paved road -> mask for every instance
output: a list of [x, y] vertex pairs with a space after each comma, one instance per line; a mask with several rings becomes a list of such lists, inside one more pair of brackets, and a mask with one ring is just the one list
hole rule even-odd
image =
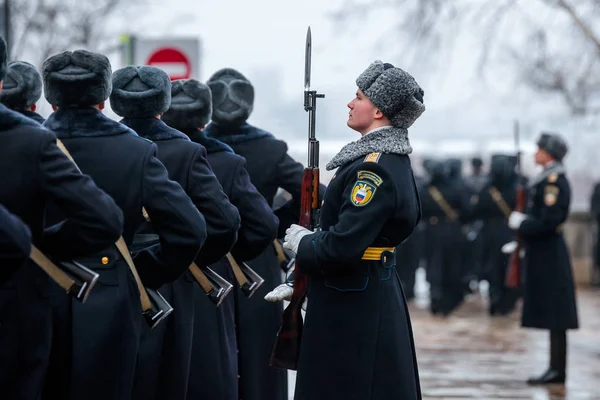
[[[432, 317], [427, 310], [427, 290], [421, 278], [417, 302], [410, 305], [416, 344], [424, 400], [453, 399], [471, 399], [490, 400], [494, 399], [569, 400], [600, 400], [600, 290], [578, 290], [578, 300], [581, 329], [569, 333], [567, 386], [531, 387], [525, 384], [527, 377], [543, 372], [548, 364], [548, 335], [546, 331], [526, 330], [519, 327], [520, 310], [507, 317], [491, 318], [486, 313], [486, 295], [471, 295], [458, 311], [448, 318]], [[294, 376], [290, 373], [290, 399], [292, 399]]]

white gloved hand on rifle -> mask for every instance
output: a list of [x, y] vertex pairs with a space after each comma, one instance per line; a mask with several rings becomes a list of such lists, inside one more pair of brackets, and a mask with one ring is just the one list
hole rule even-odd
[[501, 252], [505, 254], [511, 254], [516, 250], [517, 246], [517, 242], [516, 241], [512, 241], [503, 245], [501, 249]]
[[264, 299], [270, 302], [290, 301], [292, 297], [293, 291], [293, 286], [289, 283], [283, 283], [275, 288], [264, 297]]
[[297, 254], [299, 244], [301, 239], [305, 236], [314, 233], [310, 230], [296, 224], [292, 224], [286, 231], [286, 236], [285, 234], [284, 240], [283, 247]]
[[519, 228], [525, 219], [527, 219], [527, 215], [520, 212], [513, 211], [509, 216], [508, 225], [511, 229], [519, 229]]

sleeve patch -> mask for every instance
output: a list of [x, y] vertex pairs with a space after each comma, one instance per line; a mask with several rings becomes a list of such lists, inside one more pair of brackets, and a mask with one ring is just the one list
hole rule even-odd
[[357, 172], [357, 179], [360, 181], [367, 181], [373, 184], [377, 187], [379, 187], [383, 181], [383, 180], [380, 176], [375, 173], [371, 171], [368, 171], [362, 170]]
[[557, 186], [553, 185], [546, 185], [544, 189], [544, 203], [548, 206], [552, 206], [556, 203], [559, 192], [559, 188]]
[[351, 192], [351, 201], [354, 206], [358, 207], [362, 207], [367, 205], [371, 201], [374, 196], [378, 186], [364, 180], [358, 180], [354, 185]]

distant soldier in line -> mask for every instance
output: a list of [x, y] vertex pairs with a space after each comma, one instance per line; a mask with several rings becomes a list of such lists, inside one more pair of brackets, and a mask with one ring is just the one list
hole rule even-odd
[[[251, 125], [247, 121], [253, 109], [254, 95], [254, 87], [244, 75], [230, 67], [214, 72], [207, 83], [212, 93], [213, 112], [211, 122], [204, 130], [208, 137], [213, 137], [227, 144], [239, 155], [246, 159], [246, 168], [253, 184], [271, 207], [277, 189], [281, 187], [290, 193], [296, 209], [300, 208], [301, 188], [304, 167], [288, 155], [286, 143], [277, 139], [270, 133]], [[283, 309], [282, 304], [268, 302], [263, 299], [269, 291], [283, 282], [282, 272], [274, 246], [269, 246], [261, 255], [247, 263], [266, 280], [263, 286], [249, 299], [238, 297], [238, 318], [237, 322], [239, 346], [240, 398], [247, 400], [287, 400], [287, 371], [269, 367], [269, 361], [275, 338], [280, 326]]]
[[430, 309], [433, 314], [449, 315], [453, 311], [462, 303], [464, 295], [464, 259], [465, 239], [462, 231], [463, 219], [469, 208], [465, 195], [464, 186], [457, 179], [450, 176], [448, 163], [444, 161], [437, 161], [432, 168], [431, 178], [420, 193], [424, 220], [428, 223], [426, 230], [426, 241], [428, 245], [427, 274], [430, 285]]
[[3, 89], [0, 98], [0, 102], [7, 107], [24, 115], [42, 124], [44, 122], [44, 118], [36, 112], [37, 102], [40, 98], [42, 93], [42, 82], [40, 74], [34, 66], [29, 63], [22, 61], [14, 61], [9, 63], [6, 76], [4, 80]]
[[502, 245], [514, 239], [514, 233], [508, 226], [508, 218], [515, 207], [517, 178], [515, 171], [515, 165], [508, 156], [494, 154], [491, 159], [488, 183], [477, 193], [473, 213], [475, 218], [483, 222], [483, 226], [480, 233], [482, 246], [482, 269], [480, 278], [489, 281], [489, 315], [504, 315], [513, 311], [518, 295], [517, 290], [506, 287], [505, 282], [509, 259], [507, 255], [501, 252]]
[[[528, 384], [564, 383], [566, 379], [567, 349], [567, 329], [578, 329], [578, 320], [575, 290], [569, 254], [563, 234], [563, 225], [568, 216], [571, 199], [571, 190], [562, 161], [568, 150], [566, 143], [559, 135], [551, 133], [542, 133], [537, 141], [538, 149], [535, 155], [535, 163], [544, 167], [543, 171], [529, 182], [529, 204], [525, 213], [512, 212], [509, 219], [509, 225], [524, 240], [525, 256], [525, 276], [522, 327], [550, 330], [550, 365], [543, 374], [529, 379]], [[512, 246], [507, 244], [503, 250], [510, 252]]]
[[[97, 187], [89, 176], [80, 174], [67, 156], [62, 153], [57, 145], [56, 136], [33, 120], [0, 105], [0, 203], [18, 217], [30, 228], [32, 244], [57, 261], [66, 261], [95, 254], [115, 242], [121, 233], [123, 225], [123, 214], [112, 198]], [[3, 324], [0, 328], [0, 398], [10, 400], [39, 400], [48, 368], [52, 338], [63, 334], [53, 327], [49, 293], [59, 288], [34, 261], [28, 261], [24, 264], [3, 264], [0, 270], [0, 320]], [[0, 91], [6, 72], [7, 54], [5, 41], [0, 36]], [[48, 226], [45, 214], [49, 204], [60, 210], [64, 218], [57, 224]], [[64, 291], [59, 290], [64, 299], [69, 298]]]
[[[55, 132], [63, 142], [83, 173], [88, 175], [115, 200], [124, 213], [123, 239], [130, 248], [136, 233], [146, 222], [141, 209], [146, 209], [152, 221], [152, 228], [159, 237], [159, 247], [137, 253], [135, 263], [143, 284], [152, 289], [157, 289], [166, 283], [175, 281], [188, 269], [206, 239], [206, 227], [204, 218], [178, 183], [168, 179], [168, 171], [156, 156], [157, 146], [150, 141], [139, 136], [130, 128], [105, 116], [102, 111], [112, 89], [112, 72], [109, 60], [103, 55], [82, 50], [62, 52], [49, 58], [43, 63], [42, 73], [46, 99], [56, 110], [43, 125]], [[84, 398], [91, 400], [127, 399], [131, 397], [136, 360], [143, 321], [139, 290], [127, 264], [114, 245], [104, 251], [81, 262], [100, 273], [99, 282], [85, 305], [65, 300], [59, 296], [54, 296], [54, 325], [64, 330], [55, 338], [46, 395], [66, 399]]]
[[[206, 148], [208, 161], [232, 204], [238, 208], [241, 218], [237, 241], [231, 251], [231, 256], [239, 263], [254, 259], [270, 247], [276, 235], [278, 222], [266, 201], [251, 182], [245, 167], [246, 161], [240, 156], [236, 155], [228, 145], [206, 135], [202, 130], [210, 119], [212, 111], [212, 101], [210, 87], [195, 80], [173, 81], [171, 107], [162, 117], [164, 122], [189, 136], [192, 141]], [[195, 321], [189, 384], [187, 395], [188, 399], [205, 399], [238, 400], [238, 339], [235, 326], [236, 298], [239, 302], [248, 301], [237, 287], [234, 295], [229, 295], [217, 309], [204, 294], [196, 290], [194, 298], [196, 316]], [[234, 282], [232, 269], [228, 261], [224, 260], [210, 266], [219, 274]]]
[[[226, 255], [235, 243], [240, 222], [239, 212], [229, 201], [206, 158], [205, 147], [191, 141], [186, 135], [164, 123], [160, 117], [171, 105], [171, 82], [165, 71], [149, 66], [129, 66], [115, 71], [112, 78], [113, 88], [110, 99], [112, 109], [123, 118], [120, 122], [134, 130], [140, 136], [153, 141], [158, 150], [157, 158], [166, 166], [170, 179], [180, 184], [205, 219], [208, 236], [195, 261], [198, 266], [203, 267], [218, 261]], [[194, 294], [196, 282], [187, 270], [178, 280], [162, 286], [160, 291], [175, 309], [162, 328], [151, 331], [147, 329], [143, 332], [132, 399], [151, 399], [186, 400], [190, 362], [192, 355], [192, 341], [194, 322]], [[153, 235], [152, 221], [153, 217], [149, 214], [150, 223], [140, 232]]]

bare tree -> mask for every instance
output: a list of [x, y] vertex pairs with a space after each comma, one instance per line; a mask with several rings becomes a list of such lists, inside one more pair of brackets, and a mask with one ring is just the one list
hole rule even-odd
[[11, 59], [21, 59], [26, 55], [34, 59], [38, 64], [51, 55], [74, 47], [85, 48], [93, 51], [104, 52], [114, 50], [114, 36], [107, 34], [118, 19], [124, 19], [127, 14], [144, 3], [122, 0], [99, 0], [93, 1], [71, 0], [20, 0], [12, 2], [11, 9], [12, 37]]
[[340, 9], [330, 16], [335, 22], [347, 26], [382, 12], [397, 14], [396, 22], [385, 34], [411, 38], [403, 50], [403, 57], [412, 56], [413, 61], [419, 63], [426, 58], [429, 64], [436, 59], [443, 61], [453, 56], [457, 38], [463, 33], [475, 38], [479, 44], [476, 50], [480, 77], [486, 77], [486, 72], [509, 68], [513, 68], [518, 80], [538, 92], [559, 95], [574, 115], [600, 115], [600, 9], [600, 0], [357, 0], [346, 0]]

